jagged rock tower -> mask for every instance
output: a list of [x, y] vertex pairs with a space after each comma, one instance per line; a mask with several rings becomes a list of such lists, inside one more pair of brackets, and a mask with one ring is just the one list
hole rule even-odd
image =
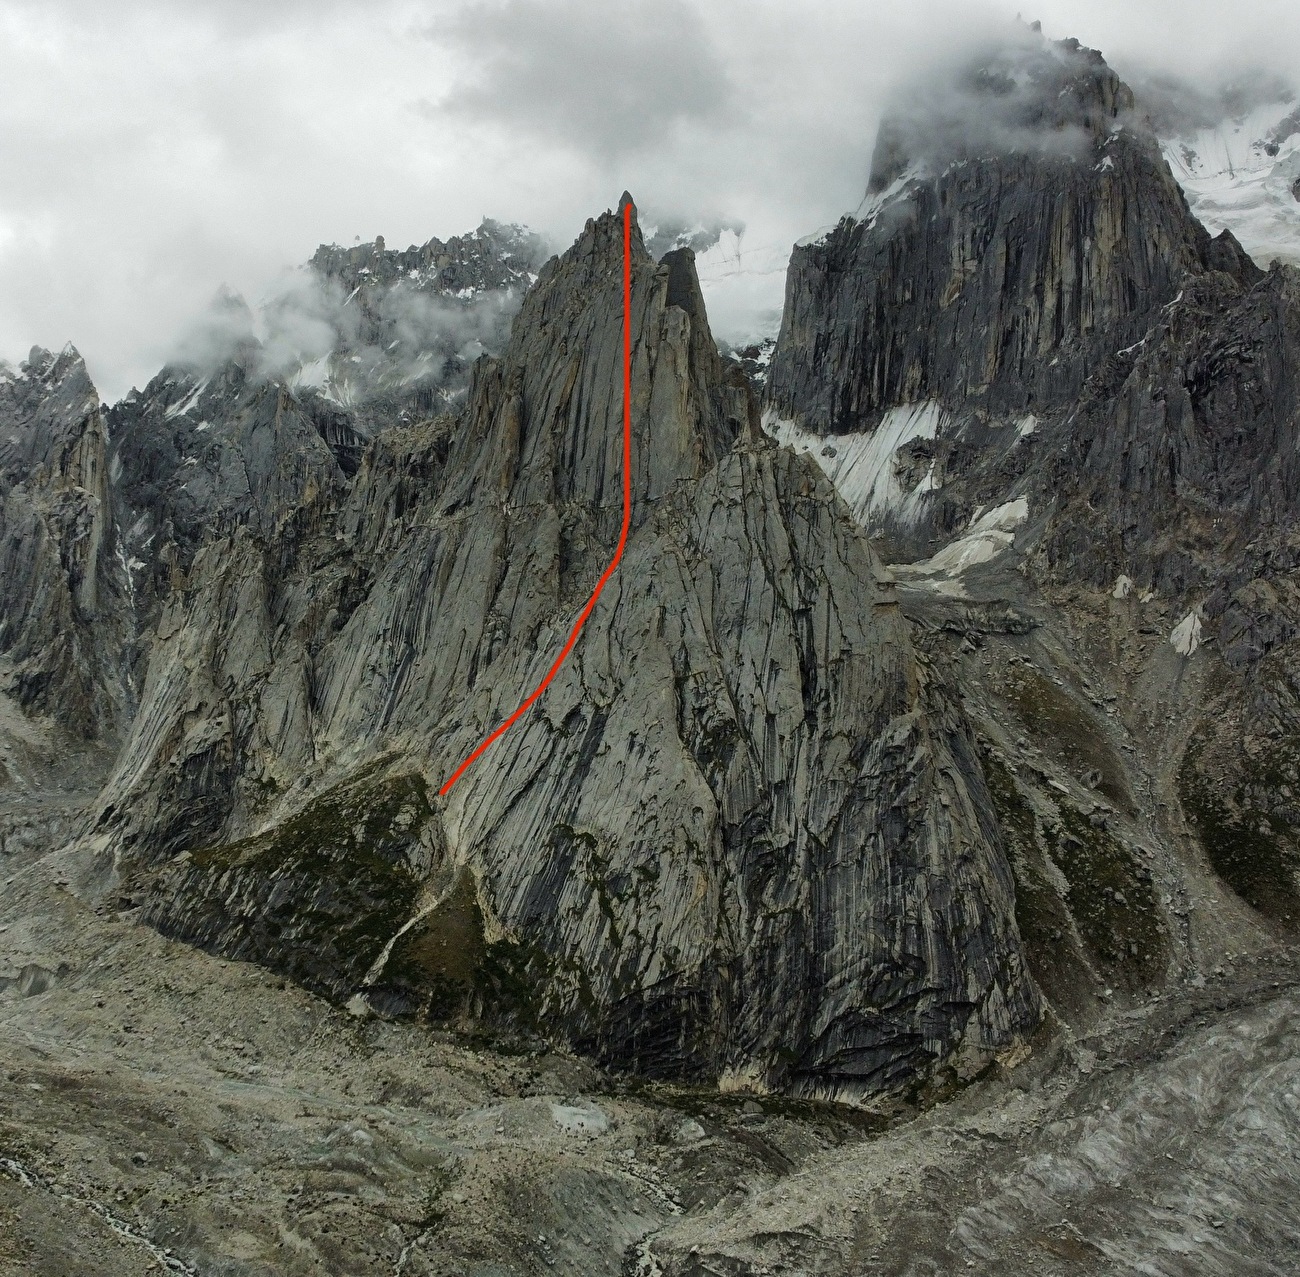
[[[212, 373], [231, 387], [203, 424], [219, 455], [251, 458], [248, 496], [212, 489], [225, 521], [169, 523], [170, 578], [147, 574], [156, 617], [137, 714], [85, 844], [97, 867], [85, 880], [142, 892], [147, 918], [167, 933], [280, 968], [342, 1000], [386, 1011], [537, 1026], [618, 1067], [816, 1095], [856, 1097], [902, 1082], [953, 1056], [972, 1067], [1034, 1026], [1038, 1000], [1020, 957], [1010, 879], [985, 785], [960, 710], [918, 656], [865, 536], [814, 464], [766, 442], [744, 374], [716, 352], [689, 249], [652, 261], [635, 233], [632, 270], [633, 518], [627, 553], [572, 657], [541, 702], [438, 803], [431, 796], [458, 760], [536, 684], [612, 552], [621, 516], [621, 223], [606, 213], [539, 273], [501, 357], [478, 360], [463, 409], [366, 440], [351, 477], [309, 397], [252, 381], [239, 365]], [[164, 526], [138, 473], [126, 476], [133, 507]], [[123, 459], [152, 457], [146, 433], [117, 443]], [[160, 415], [137, 399], [132, 422]]]

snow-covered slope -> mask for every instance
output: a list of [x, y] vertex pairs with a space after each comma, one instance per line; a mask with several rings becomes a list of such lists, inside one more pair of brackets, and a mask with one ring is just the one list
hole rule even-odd
[[1261, 267], [1267, 267], [1274, 258], [1300, 266], [1300, 109], [1293, 100], [1256, 106], [1246, 114], [1162, 140], [1164, 154], [1195, 215], [1215, 234], [1227, 227]]
[[[920, 456], [912, 467], [900, 464], [899, 453], [910, 441], [934, 441], [945, 422], [946, 413], [937, 402], [928, 401], [891, 408], [873, 430], [826, 437], [803, 430], [770, 410], [764, 416], [764, 429], [780, 444], [811, 455], [842, 496], [863, 528], [872, 527], [888, 516], [907, 524], [916, 521], [926, 495], [939, 487], [933, 459]], [[903, 482], [904, 473], [911, 468], [910, 482]]]
[[734, 350], [758, 346], [775, 338], [780, 326], [786, 272], [791, 248], [791, 241], [747, 242], [744, 232], [726, 228], [706, 250], [697, 254], [696, 265], [714, 335]]

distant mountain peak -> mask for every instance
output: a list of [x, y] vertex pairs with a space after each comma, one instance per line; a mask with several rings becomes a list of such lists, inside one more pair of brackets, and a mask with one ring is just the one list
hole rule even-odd
[[337, 280], [348, 289], [396, 284], [400, 279], [405, 287], [460, 296], [468, 291], [526, 286], [550, 254], [548, 242], [521, 224], [506, 224], [486, 217], [474, 231], [444, 241], [435, 237], [421, 245], [412, 245], [405, 250], [389, 249], [382, 234], [373, 241], [345, 248], [335, 244], [322, 244], [310, 260], [309, 268], [323, 277]]
[[918, 161], [938, 170], [954, 162], [996, 154], [1026, 152], [1075, 153], [1103, 139], [1134, 106], [1133, 93], [1099, 53], [1074, 39], [1054, 41], [1043, 36], [1039, 27], [1020, 24], [998, 44], [931, 71], [899, 92], [881, 125], [871, 167], [869, 193], [881, 192]]

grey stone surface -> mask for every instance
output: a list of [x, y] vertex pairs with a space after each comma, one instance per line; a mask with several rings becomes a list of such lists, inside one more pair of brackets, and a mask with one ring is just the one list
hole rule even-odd
[[874, 158], [870, 188], [860, 216], [846, 218], [822, 240], [795, 249], [787, 277], [785, 311], [767, 383], [767, 400], [783, 415], [824, 434], [871, 428], [885, 408], [931, 399], [989, 414], [1044, 413], [1073, 401], [1103, 357], [1140, 339], [1189, 276], [1220, 268], [1248, 281], [1260, 273], [1227, 231], [1214, 240], [1192, 217], [1153, 136], [1133, 110], [1132, 93], [1093, 51], [1045, 42], [1014, 51], [1008, 65], [962, 66], [949, 84], [927, 85], [940, 110], [885, 122]]
[[[467, 866], [486, 938], [505, 943], [527, 998], [517, 1013], [607, 1062], [644, 1071], [828, 1096], [866, 1095], [954, 1055], [969, 1070], [1034, 1026], [1038, 1000], [1020, 959], [1009, 876], [984, 781], [962, 716], [920, 663], [867, 542], [816, 468], [764, 442], [743, 380], [717, 356], [687, 250], [655, 263], [636, 244], [633, 293], [633, 531], [623, 563], [546, 698], [428, 814], [435, 855], [419, 869], [433, 898]], [[146, 915], [166, 931], [242, 955], [249, 913], [344, 910], [335, 872], [294, 862], [274, 873], [242, 837], [299, 822], [324, 790], [380, 759], [386, 776], [417, 768], [430, 793], [543, 676], [614, 548], [621, 509], [621, 224], [606, 214], [543, 273], [525, 302], [503, 360], [481, 362], [463, 415], [378, 440], [346, 498], [313, 504], [208, 541], [162, 612], [135, 729], [103, 794], [95, 838], [126, 879], [190, 852], [156, 877]], [[261, 956], [297, 972], [294, 949], [324, 942], [290, 925]], [[356, 983], [396, 924], [345, 963]], [[409, 915], [419, 891], [401, 887]]]
[[[1300, 312], [1295, 271], [1259, 272], [1191, 220], [1123, 86], [1096, 53], [1025, 36], [903, 106], [883, 131], [865, 215], [797, 254], [768, 407], [835, 436], [798, 455], [764, 436], [746, 368], [717, 354], [688, 248], [655, 260], [633, 245], [633, 512], [627, 551], [567, 664], [540, 702], [441, 799], [442, 781], [545, 675], [618, 542], [621, 509], [621, 217], [607, 213], [541, 269], [513, 257], [514, 230], [394, 254], [379, 243], [319, 253], [315, 270], [364, 300], [365, 323], [342, 329], [329, 378], [308, 384], [249, 342], [211, 369], [170, 369], [104, 419], [75, 354], [35, 355], [0, 381], [4, 591], [0, 608], [0, 1258], [44, 1271], [127, 1271], [148, 1245], [174, 1247], [175, 1271], [685, 1274], [1286, 1270], [1295, 1247], [1295, 938], [1300, 926], [1300, 589], [1294, 524]], [[529, 280], [507, 342], [459, 378], [399, 392], [412, 350], [339, 372], [387, 336], [399, 292], [505, 291]], [[828, 447], [888, 469], [909, 513], [843, 501], [819, 467]], [[928, 399], [936, 436], [871, 447], [882, 414]]]
[[30, 713], [51, 715], [79, 735], [91, 737], [115, 730], [127, 712], [118, 663], [123, 641], [122, 573], [116, 560], [115, 511], [109, 468], [107, 433], [99, 399], [79, 354], [70, 345], [57, 355], [36, 347], [17, 369], [0, 364], [0, 604], [0, 653], [6, 657], [5, 690]]

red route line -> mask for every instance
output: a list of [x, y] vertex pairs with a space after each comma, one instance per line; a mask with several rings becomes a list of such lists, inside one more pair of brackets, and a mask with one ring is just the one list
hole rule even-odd
[[630, 202], [624, 206], [623, 300], [624, 305], [623, 356], [623, 511], [620, 538], [614, 555], [573, 627], [567, 641], [538, 687], [521, 703], [517, 709], [474, 749], [439, 790], [439, 796], [444, 797], [469, 767], [536, 702], [554, 678], [573, 648], [607, 582], [617, 567], [624, 552], [630, 523], [631, 503], [631, 389], [630, 366], [631, 353], [630, 310], [631, 287], [630, 246], [632, 206]]

